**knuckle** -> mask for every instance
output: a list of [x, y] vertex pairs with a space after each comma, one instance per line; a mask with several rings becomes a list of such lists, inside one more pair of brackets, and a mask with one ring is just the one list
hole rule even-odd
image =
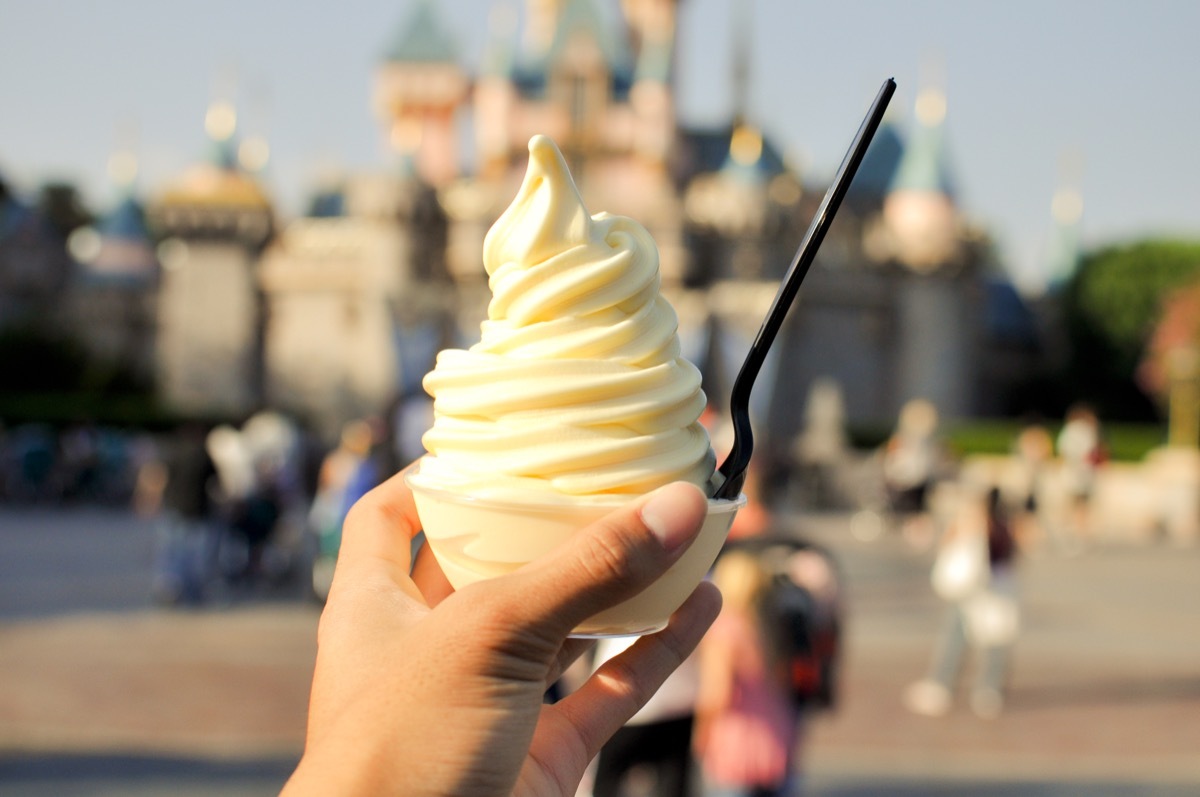
[[602, 533], [591, 536], [584, 553], [583, 564], [592, 580], [601, 583], [626, 584], [637, 579], [638, 573], [638, 558], [624, 537], [611, 528]]

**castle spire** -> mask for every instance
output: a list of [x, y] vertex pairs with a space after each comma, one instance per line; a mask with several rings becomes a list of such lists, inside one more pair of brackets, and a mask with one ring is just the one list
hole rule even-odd
[[1051, 207], [1053, 229], [1050, 247], [1044, 269], [1047, 291], [1056, 293], [1075, 275], [1080, 257], [1080, 231], [1083, 208], [1083, 199], [1079, 186], [1082, 169], [1082, 158], [1076, 153], [1065, 153], [1061, 158], [1059, 185], [1052, 198]]
[[750, 67], [753, 9], [753, 0], [745, 0], [734, 14], [733, 37], [733, 50], [731, 64], [731, 79], [733, 110], [733, 123], [736, 128], [744, 123], [748, 116], [750, 93]]
[[962, 251], [961, 229], [962, 223], [956, 204], [956, 192], [945, 144], [946, 95], [937, 83], [927, 83], [918, 94], [914, 107], [915, 125], [907, 140], [884, 201], [883, 218], [892, 240], [893, 254], [900, 262], [919, 273], [928, 273], [958, 261]]
[[457, 115], [469, 92], [469, 80], [461, 65], [455, 40], [445, 25], [433, 0], [417, 0], [386, 51], [377, 72], [373, 104], [384, 127], [387, 140], [401, 164], [411, 164], [421, 179], [434, 186], [445, 186], [457, 177], [461, 166], [457, 132]]
[[939, 89], [930, 87], [919, 92], [914, 108], [916, 125], [909, 137], [890, 187], [891, 191], [913, 191], [941, 195], [953, 201], [957, 195], [946, 149], [944, 125], [947, 106], [945, 94]]

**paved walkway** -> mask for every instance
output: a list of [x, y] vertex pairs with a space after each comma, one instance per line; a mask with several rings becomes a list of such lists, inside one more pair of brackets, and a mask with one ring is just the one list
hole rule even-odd
[[[981, 721], [962, 708], [939, 721], [909, 715], [900, 705], [900, 693], [925, 667], [941, 611], [926, 585], [930, 555], [889, 537], [866, 544], [852, 539], [844, 515], [798, 519], [795, 526], [835, 550], [843, 569], [849, 609], [842, 703], [835, 713], [814, 721], [807, 750], [810, 795], [923, 794], [1200, 794], [1200, 582], [1200, 550], [1159, 547], [1105, 548], [1071, 558], [1030, 558], [1022, 566], [1026, 626], [1015, 659], [1010, 704], [999, 720]], [[248, 602], [222, 608], [175, 611], [154, 608], [148, 601], [152, 538], [148, 526], [111, 511], [19, 512], [0, 509], [0, 795], [145, 794], [273, 794], [300, 751], [317, 616], [315, 607], [299, 602]]]
[[843, 701], [835, 714], [816, 720], [807, 750], [813, 778], [850, 774], [1009, 782], [1025, 779], [1088, 782], [1190, 784], [1182, 793], [1200, 793], [1200, 554], [1199, 548], [1113, 547], [1088, 551], [1077, 557], [1030, 556], [1020, 563], [1024, 627], [1014, 655], [1010, 696], [1004, 714], [994, 721], [980, 720], [962, 704], [941, 720], [910, 715], [901, 705], [901, 692], [926, 668], [944, 608], [927, 587], [933, 552], [916, 550], [895, 537], [860, 543], [846, 532], [844, 518], [808, 518], [801, 526], [838, 552], [844, 570], [849, 615]]

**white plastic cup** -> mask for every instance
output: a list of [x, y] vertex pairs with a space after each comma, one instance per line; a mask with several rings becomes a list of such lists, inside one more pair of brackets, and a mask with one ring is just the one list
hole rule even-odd
[[[451, 585], [458, 589], [478, 581], [506, 574], [554, 550], [570, 536], [621, 506], [617, 503], [588, 502], [540, 504], [484, 499], [415, 484], [407, 477], [428, 544]], [[671, 616], [694, 590], [711, 567], [725, 541], [737, 511], [747, 502], [744, 494], [736, 500], [709, 500], [707, 515], [694, 542], [662, 576], [637, 595], [590, 618], [574, 630], [572, 636], [589, 637], [626, 636], [652, 633], [665, 627]]]

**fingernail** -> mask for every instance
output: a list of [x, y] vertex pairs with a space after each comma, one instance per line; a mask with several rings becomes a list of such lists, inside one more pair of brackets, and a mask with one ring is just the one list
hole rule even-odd
[[[688, 507], [689, 496], [687, 487], [680, 485], [669, 485], [654, 492], [640, 510], [640, 517], [648, 529], [668, 552], [672, 552], [690, 540], [696, 531], [695, 512]], [[699, 495], [699, 490], [691, 489]]]

